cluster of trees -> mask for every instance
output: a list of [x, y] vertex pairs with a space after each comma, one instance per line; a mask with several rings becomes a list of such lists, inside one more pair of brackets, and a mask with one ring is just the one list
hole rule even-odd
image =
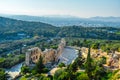
[[57, 49], [58, 48], [58, 44], [59, 44], [61, 39], [51, 39], [53, 40], [49, 39], [46, 41], [44, 41], [38, 42], [34, 45], [38, 47], [43, 51], [47, 48], [48, 49], [52, 48], [53, 49]]
[[25, 59], [25, 55], [23, 54], [16, 54], [18, 55], [12, 54], [10, 54], [5, 56], [1, 58], [0, 59], [0, 68], [10, 68], [15, 65], [24, 61]]
[[120, 70], [117, 70], [113, 72], [111, 76], [111, 78], [112, 80], [116, 80], [120, 79]]
[[116, 51], [120, 52], [120, 41], [118, 40], [107, 40], [95, 39], [91, 39], [77, 38], [66, 38], [67, 42], [67, 45], [73, 46], [84, 47], [89, 47], [90, 44], [91, 46], [91, 48], [96, 49], [101, 49], [106, 52]]
[[5, 73], [5, 70], [1, 68], [0, 69], [0, 80], [7, 80], [7, 76], [8, 77], [7, 73]]
[[105, 27], [89, 27], [75, 26], [71, 26], [69, 27], [62, 27], [60, 33], [59, 31], [59, 36], [64, 37], [73, 37], [82, 38], [86, 38], [101, 39], [116, 40], [120, 40], [120, 35], [119, 34], [115, 34], [120, 31], [120, 29], [119, 28]]
[[[41, 37], [39, 37], [35, 36], [35, 37], [28, 39], [16, 40], [10, 41], [0, 42], [0, 54], [1, 54], [5, 53], [3, 54], [11, 52], [12, 53], [16, 52], [16, 50], [20, 49], [19, 50], [22, 48], [27, 48], [31, 46], [34, 46], [36, 43], [45, 41], [49, 38]], [[19, 52], [20, 51], [17, 52], [18, 54]], [[25, 45], [27, 46], [24, 46]]]
[[18, 20], [11, 19], [2, 17], [0, 17], [0, 36], [1, 34], [0, 40], [6, 40], [4, 39], [10, 40], [8, 39], [13, 40], [14, 40], [14, 37], [17, 37], [18, 32], [19, 33], [24, 33], [28, 36], [35, 36], [37, 33], [37, 35], [50, 36], [48, 37], [53, 36], [55, 36], [58, 31], [57, 27], [55, 27], [51, 25], [39, 22], [30, 22]]

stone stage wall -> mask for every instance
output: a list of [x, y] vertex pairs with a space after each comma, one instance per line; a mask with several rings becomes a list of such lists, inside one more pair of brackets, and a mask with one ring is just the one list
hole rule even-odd
[[44, 64], [46, 64], [50, 62], [57, 62], [58, 61], [58, 57], [60, 56], [63, 51], [65, 46], [66, 46], [66, 42], [65, 39], [61, 39], [61, 40], [60, 44], [59, 44], [57, 49], [47, 49], [43, 51], [39, 48], [37, 47], [35, 47], [27, 50], [29, 51], [26, 52], [26, 56], [25, 63], [28, 67], [29, 66], [32, 64], [36, 63], [39, 59], [40, 56], [44, 57], [43, 58]]

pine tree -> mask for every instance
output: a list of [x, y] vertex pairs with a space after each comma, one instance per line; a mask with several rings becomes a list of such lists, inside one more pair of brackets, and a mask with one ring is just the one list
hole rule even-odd
[[42, 73], [44, 68], [45, 68], [45, 67], [43, 63], [43, 59], [41, 55], [39, 59], [39, 60], [36, 64], [36, 69], [37, 73]]
[[90, 55], [90, 48], [89, 46], [87, 58], [85, 66], [86, 69], [85, 70], [90, 80], [92, 79], [92, 69], [93, 71], [92, 66], [92, 59]]
[[78, 55], [78, 56], [75, 60], [76, 63], [77, 61], [77, 65], [80, 69], [82, 67], [85, 60], [82, 56], [82, 53], [80, 49]]

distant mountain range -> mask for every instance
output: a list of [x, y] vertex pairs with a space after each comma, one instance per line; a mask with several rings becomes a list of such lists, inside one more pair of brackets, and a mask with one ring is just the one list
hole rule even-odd
[[90, 20], [102, 21], [107, 22], [120, 22], [120, 17], [111, 17], [113, 16], [109, 17], [101, 17], [97, 16], [99, 17], [91, 17]]
[[75, 25], [77, 26], [92, 27], [120, 27], [120, 17], [101, 17], [97, 16], [97, 17], [86, 18], [82, 18], [70, 16], [58, 16], [60, 15], [52, 16], [35, 16], [21, 15], [1, 15], [1, 16], [10, 18], [20, 20], [26, 21], [41, 22], [51, 24], [58, 27], [71, 26]]
[[[18, 34], [22, 34], [27, 36], [23, 36], [22, 37], [26, 37], [28, 36], [31, 37], [36, 35], [37, 33], [37, 35], [46, 36], [55, 36], [58, 31], [55, 30], [59, 27], [52, 26], [52, 25], [40, 22], [31, 22], [19, 20], [12, 19], [3, 17], [0, 17], [0, 41], [9, 40], [16, 40], [21, 39], [21, 37], [21, 35]], [[52, 33], [53, 32], [55, 33]]]
[[[75, 26], [62, 27], [58, 27], [48, 24], [41, 22], [25, 21], [13, 19], [2, 17], [0, 17], [0, 41], [15, 40], [30, 38], [37, 36], [52, 37], [70, 37], [87, 38], [102, 39], [119, 40], [120, 40], [120, 28], [110, 27], [91, 27], [77, 26], [73, 25]], [[70, 17], [69, 21], [71, 19]], [[76, 17], [75, 21], [77, 19]], [[67, 19], [69, 18], [64, 18]], [[57, 19], [58, 21], [58, 18]]]

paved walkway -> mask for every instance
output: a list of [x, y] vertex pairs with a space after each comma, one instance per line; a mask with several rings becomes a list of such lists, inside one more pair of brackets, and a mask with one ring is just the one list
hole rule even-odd
[[6, 69], [6, 71], [10, 76], [11, 77], [9, 80], [11, 80], [11, 78], [13, 78], [12, 79], [19, 75], [21, 68], [23, 63], [19, 63], [21, 64], [18, 64], [9, 69]]

